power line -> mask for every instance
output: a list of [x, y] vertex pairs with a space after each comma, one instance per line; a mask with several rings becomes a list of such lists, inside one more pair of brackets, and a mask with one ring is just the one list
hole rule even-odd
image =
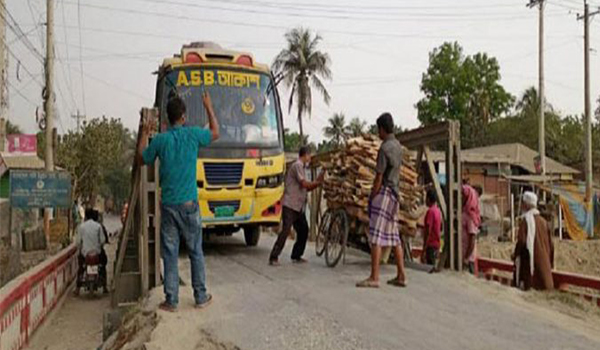
[[[222, 19], [193, 17], [185, 15], [179, 15], [169, 14], [162, 12], [157, 12], [126, 8], [118, 8], [100, 5], [82, 4], [81, 6], [107, 11], [146, 16], [157, 17], [162, 19], [169, 18], [194, 22], [223, 24], [227, 25], [256, 28], [263, 28], [285, 30], [289, 29], [289, 26], [261, 23], [252, 23], [236, 21], [229, 21]], [[418, 37], [418, 34], [377, 33], [375, 32], [353, 31], [333, 30], [327, 29], [321, 31], [326, 33], [350, 35], [354, 36], [383, 37], [405, 38], [410, 37]], [[515, 20], [522, 19], [528, 19], [528, 16], [515, 16], [514, 15], [501, 18], [493, 18], [473, 17], [473, 20], [482, 21], [489, 21], [493, 19]], [[427, 18], [408, 17], [403, 19], [399, 18], [395, 20], [414, 21], [422, 21]], [[65, 1], [68, 5], [74, 3]], [[438, 21], [441, 19], [429, 18]], [[356, 21], [356, 18], [351, 19]]]
[[20, 60], [20, 59], [11, 49], [7, 44], [5, 40], [3, 43], [5, 45], [6, 49], [11, 56], [15, 59], [17, 63], [17, 67], [23, 68], [23, 69], [30, 77], [36, 81], [41, 88], [45, 85], [40, 81], [38, 80], [38, 76], [33, 74]]
[[[356, 19], [372, 21], [395, 21], [399, 19], [398, 17], [390, 17], [389, 9], [388, 11], [378, 14], [384, 17], [365, 17], [364, 6], [360, 12], [350, 11], [346, 8], [340, 8], [330, 9], [322, 7], [316, 10], [301, 8], [282, 7], [281, 4], [277, 5], [271, 5], [271, 8], [276, 7], [289, 12], [274, 12], [265, 10], [264, 5], [252, 8], [236, 8], [228, 7], [184, 2], [172, 0], [135, 0], [140, 2], [164, 4], [179, 6], [191, 8], [208, 9], [232, 12], [238, 12], [265, 15], [271, 14], [295, 17], [310, 18], [343, 19], [355, 20]], [[481, 18], [483, 14], [479, 13], [461, 11], [456, 13], [437, 13], [432, 11], [412, 13], [406, 11], [405, 7], [402, 13], [395, 13], [403, 18], [407, 16], [427, 17], [439, 19], [452, 19]], [[500, 13], [501, 16], [510, 15], [512, 19], [515, 14], [513, 11], [509, 13]], [[290, 12], [288, 10], [303, 11], [313, 11], [313, 13], [306, 13]], [[496, 11], [488, 14], [495, 18], [498, 14]], [[349, 14], [360, 15], [362, 16], [349, 16]], [[326, 15], [323, 13], [330, 13], [336, 15]], [[375, 14], [367, 12], [368, 16]], [[428, 10], [435, 9], [429, 6]], [[218, 3], [223, 4], [220, 0]]]
[[[3, 6], [4, 12], [0, 14], [5, 21], [7, 26], [19, 39], [29, 51], [33, 53], [34, 57], [38, 60], [43, 64], [44, 62], [44, 56], [39, 52], [35, 46], [28, 38], [23, 30], [22, 30], [17, 22], [4, 4]], [[7, 14], [9, 18], [12, 23], [9, 22], [4, 14]]]
[[[72, 81], [71, 70], [67, 68], [67, 76], [64, 78], [67, 79], [67, 86], [74, 106], [77, 106], [74, 96], [73, 91], [73, 85]], [[69, 54], [68, 35], [68, 31], [63, 29], [64, 38], [65, 38], [66, 63], [69, 68], [70, 66]], [[65, 6], [64, 1], [61, 3], [62, 15], [62, 23], [66, 26]], [[64, 68], [61, 64], [61, 70], [64, 75], [65, 73]], [[58, 61], [63, 63], [60, 60]]]
[[10, 87], [14, 89], [12, 90], [17, 93], [23, 100], [27, 102], [31, 105], [35, 107], [39, 107], [38, 106], [35, 102], [32, 101], [25, 95], [15, 86], [9, 81], [11, 80], [7, 80]]

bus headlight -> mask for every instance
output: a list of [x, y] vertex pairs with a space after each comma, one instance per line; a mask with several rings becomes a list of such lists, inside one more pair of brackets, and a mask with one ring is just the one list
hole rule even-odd
[[258, 178], [256, 188], [274, 188], [280, 186], [283, 182], [283, 174], [278, 174], [276, 175], [266, 176]]

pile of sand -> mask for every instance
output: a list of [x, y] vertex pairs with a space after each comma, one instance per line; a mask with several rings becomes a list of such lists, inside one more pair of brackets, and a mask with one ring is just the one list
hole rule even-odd
[[[578, 242], [567, 240], [562, 240], [554, 239], [555, 255], [554, 262], [556, 270], [580, 274], [584, 275], [600, 277], [600, 240], [590, 240]], [[501, 260], [505, 260], [509, 261], [514, 248], [514, 243], [506, 242], [498, 242], [496, 237], [481, 237], [478, 241], [478, 250], [479, 256]]]
[[[227, 350], [240, 350], [240, 348], [232, 344], [218, 340], [213, 334], [204, 329], [198, 328], [196, 324], [184, 321], [178, 313], [167, 313], [163, 311], [158, 311], [158, 302], [156, 297], [157, 293], [155, 289], [152, 296], [131, 310], [123, 318], [122, 323], [118, 330], [108, 338], [98, 350]], [[178, 333], [172, 339], [164, 334], [172, 335]]]

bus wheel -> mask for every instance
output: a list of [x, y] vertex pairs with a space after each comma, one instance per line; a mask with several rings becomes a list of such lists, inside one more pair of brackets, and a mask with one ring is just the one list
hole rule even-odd
[[256, 246], [258, 244], [260, 236], [260, 228], [257, 226], [246, 226], [248, 227], [244, 227], [244, 234], [246, 245], [250, 247]]

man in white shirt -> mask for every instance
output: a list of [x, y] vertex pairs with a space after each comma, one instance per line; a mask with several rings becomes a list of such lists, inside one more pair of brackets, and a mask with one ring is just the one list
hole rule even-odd
[[[79, 267], [77, 283], [75, 294], [78, 294], [82, 283], [84, 269], [85, 257], [89, 254], [93, 254], [100, 255], [102, 251], [102, 247], [106, 242], [105, 236], [103, 232], [102, 227], [99, 223], [94, 220], [95, 214], [94, 209], [86, 209], [85, 214], [85, 221], [79, 225], [77, 232], [78, 236], [77, 243], [79, 250]], [[100, 271], [101, 278], [105, 281], [105, 270], [106, 272], [105, 264], [102, 264]]]

